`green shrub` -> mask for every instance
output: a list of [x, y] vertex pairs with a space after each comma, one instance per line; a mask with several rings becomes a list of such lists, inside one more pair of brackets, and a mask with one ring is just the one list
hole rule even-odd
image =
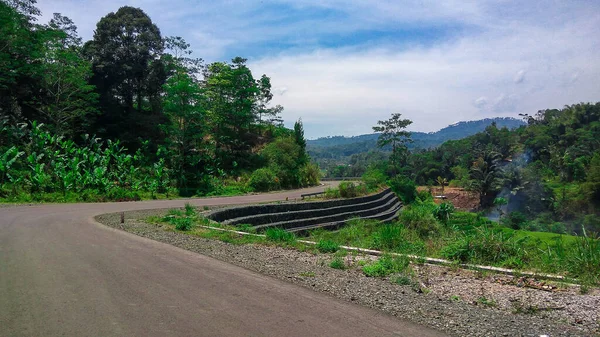
[[456, 260], [465, 263], [474, 263], [491, 264], [495, 265], [504, 263], [506, 261], [513, 263], [518, 259], [524, 262], [527, 261], [526, 243], [528, 237], [516, 239], [513, 235], [501, 230], [483, 226], [476, 229], [471, 233], [466, 233], [460, 237], [454, 242], [443, 248], [441, 252], [442, 256], [452, 260]]
[[384, 255], [375, 262], [368, 264], [363, 267], [363, 272], [366, 276], [371, 277], [384, 277], [391, 274], [404, 272], [408, 267], [410, 263], [409, 259], [405, 257], [399, 256], [393, 258], [387, 255]]
[[410, 285], [414, 282], [411, 279], [411, 278], [406, 275], [400, 275], [394, 279], [394, 283], [398, 284], [399, 285]]
[[554, 223], [550, 225], [549, 230], [550, 232], [558, 234], [565, 234], [567, 230], [566, 231], [566, 226], [562, 223], [558, 222], [554, 222]]
[[399, 221], [408, 228], [416, 231], [420, 237], [426, 237], [432, 234], [438, 233], [440, 228], [437, 219], [433, 216], [433, 211], [436, 207], [435, 204], [413, 204], [404, 208], [400, 213]]
[[193, 224], [192, 219], [185, 217], [181, 217], [179, 218], [172, 218], [171, 223], [173, 223], [174, 224], [176, 229], [182, 231], [188, 231], [192, 229], [193, 228]]
[[339, 189], [335, 188], [327, 188], [325, 189], [324, 198], [327, 199], [337, 199], [341, 197]]
[[314, 186], [319, 184], [320, 172], [319, 167], [313, 163], [309, 163], [304, 165], [300, 168], [299, 173], [302, 187]]
[[244, 232], [251, 233], [255, 233], [256, 231], [254, 227], [252, 225], [248, 224], [239, 224], [236, 226], [237, 230]]
[[334, 253], [339, 250], [339, 246], [337, 243], [330, 240], [321, 240], [317, 243], [316, 248], [322, 253]]
[[196, 211], [195, 207], [188, 203], [186, 203], [184, 208], [186, 217], [187, 216], [190, 217], [196, 216]]
[[433, 201], [433, 197], [431, 193], [427, 190], [423, 190], [421, 191], [417, 191], [417, 199], [421, 202], [431, 202]]
[[341, 182], [338, 187], [340, 194], [341, 198], [350, 198], [357, 197], [358, 195], [357, 186], [352, 182]]
[[455, 206], [454, 208], [453, 204], [445, 202], [435, 207], [433, 213], [436, 218], [445, 224], [449, 221], [451, 215], [455, 210]]
[[399, 247], [404, 240], [404, 228], [397, 224], [383, 224], [379, 229], [374, 235], [373, 241], [373, 245], [375, 249], [382, 250], [392, 250]]
[[280, 228], [268, 228], [265, 232], [265, 233], [267, 240], [275, 242], [284, 243], [291, 243], [295, 241], [295, 235]]
[[342, 258], [340, 257], [335, 257], [330, 263], [329, 265], [330, 267], [336, 269], [343, 270], [347, 267], [346, 266]]
[[583, 217], [583, 225], [586, 231], [589, 232], [593, 232], [600, 233], [600, 216], [599, 216], [595, 214], [588, 214]]
[[391, 189], [405, 204], [409, 204], [415, 201], [417, 197], [417, 192], [415, 184], [412, 180], [404, 176], [399, 175], [389, 181], [389, 185]]
[[528, 225], [528, 221], [526, 217], [523, 213], [515, 211], [516, 212], [510, 212], [506, 217], [502, 218], [501, 223], [505, 226], [514, 229], [520, 229], [524, 228]]
[[113, 188], [108, 191], [106, 195], [106, 199], [113, 201], [137, 201], [142, 200], [140, 196], [137, 192], [129, 190], [122, 188]]
[[249, 187], [256, 191], [269, 191], [276, 190], [280, 188], [279, 180], [275, 174], [271, 170], [267, 168], [262, 168], [253, 172], [250, 177], [248, 183]]
[[167, 213], [167, 215], [179, 216], [183, 216], [183, 213], [181, 209], [169, 209]]
[[566, 266], [572, 275], [575, 275], [582, 279], [585, 283], [594, 284], [600, 284], [600, 239], [596, 236], [590, 237], [584, 234], [584, 235], [577, 238], [570, 256]]
[[381, 187], [386, 182], [387, 178], [386, 174], [382, 171], [374, 168], [370, 168], [362, 175], [362, 180], [366, 186], [369, 191], [374, 191]]

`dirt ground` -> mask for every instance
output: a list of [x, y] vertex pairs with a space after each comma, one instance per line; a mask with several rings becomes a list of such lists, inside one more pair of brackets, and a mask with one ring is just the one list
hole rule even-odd
[[[454, 187], [445, 187], [443, 193], [441, 188], [436, 186], [437, 187], [432, 187], [430, 192], [434, 198], [435, 203], [449, 202], [453, 204], [455, 208], [461, 211], [473, 211], [477, 209], [479, 205], [479, 199], [476, 193], [471, 192], [467, 191], [462, 188]], [[417, 191], [426, 191], [430, 189], [426, 186], [419, 186]]]

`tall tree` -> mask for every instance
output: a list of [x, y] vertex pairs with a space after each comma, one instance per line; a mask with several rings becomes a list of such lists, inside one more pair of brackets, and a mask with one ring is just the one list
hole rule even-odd
[[202, 176], [208, 169], [207, 164], [209, 162], [204, 139], [206, 131], [206, 99], [204, 91], [196, 77], [200, 61], [189, 58], [189, 45], [180, 37], [166, 38], [168, 49], [172, 52], [167, 59], [167, 65], [171, 69], [171, 73], [164, 87], [164, 96], [163, 100], [164, 112], [169, 120], [162, 126], [167, 136], [166, 142], [170, 150], [171, 167], [174, 171], [177, 182], [177, 186], [180, 190], [180, 195], [189, 195], [195, 192], [192, 187], [196, 187]]
[[251, 70], [246, 65], [246, 59], [235, 57], [230, 64], [222, 62], [212, 63], [205, 68], [204, 75], [209, 114], [211, 123], [211, 132], [215, 146], [215, 158], [217, 165], [227, 170], [233, 170], [239, 166], [248, 166], [252, 147], [260, 143], [260, 139], [254, 129], [260, 113], [264, 113], [266, 103], [270, 98], [270, 82], [266, 76], [257, 81], [253, 77]]
[[377, 143], [378, 147], [392, 146], [392, 154], [390, 159], [396, 168], [405, 163], [407, 158], [408, 150], [406, 144], [412, 142], [411, 133], [405, 130], [408, 125], [412, 124], [412, 121], [408, 119], [402, 119], [400, 113], [394, 113], [390, 119], [383, 121], [378, 121], [378, 126], [373, 127], [374, 132], [380, 133]]
[[39, 84], [39, 77], [44, 73], [41, 69], [45, 42], [47, 37], [45, 29], [35, 23], [37, 17], [40, 13], [33, 0], [0, 0], [0, 119], [9, 120], [13, 124], [38, 117], [38, 113], [34, 99], [38, 97], [40, 91]]
[[38, 109], [56, 134], [73, 138], [78, 133], [83, 131], [90, 113], [96, 112], [97, 97], [94, 86], [89, 84], [92, 73], [90, 62], [83, 58], [81, 48], [81, 39], [77, 34], [77, 29], [72, 20], [55, 12], [54, 17], [50, 22], [48, 30], [50, 37], [45, 45], [44, 61], [42, 66], [43, 74], [41, 78], [41, 84], [45, 93]]
[[304, 137], [304, 131], [302, 121], [300, 118], [299, 120], [295, 122], [294, 127], [294, 136], [296, 144], [298, 144], [300, 151], [299, 158], [299, 162], [301, 165], [306, 163], [310, 160], [306, 151], [306, 141]]
[[492, 203], [497, 193], [501, 186], [501, 176], [502, 172], [499, 165], [500, 155], [499, 153], [492, 151], [483, 151], [478, 157], [471, 167], [470, 172], [472, 181], [470, 188], [479, 194], [480, 203], [480, 207], [485, 208], [492, 205]]
[[86, 53], [92, 62], [94, 75], [92, 81], [100, 95], [100, 115], [94, 127], [108, 138], [118, 138], [131, 150], [139, 147], [139, 138], [158, 141], [158, 126], [164, 119], [161, 110], [160, 96], [165, 79], [165, 68], [161, 61], [164, 46], [159, 29], [141, 9], [127, 6], [121, 8], [115, 13], [109, 13], [98, 22], [93, 39], [85, 44]]

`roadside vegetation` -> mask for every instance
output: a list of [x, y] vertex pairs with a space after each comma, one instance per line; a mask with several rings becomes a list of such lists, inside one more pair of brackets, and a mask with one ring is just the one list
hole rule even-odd
[[[0, 80], [0, 202], [120, 201], [159, 198], [242, 194], [254, 191], [267, 191], [316, 185], [319, 179], [319, 171], [306, 153], [302, 121], [296, 122], [293, 130], [283, 127], [282, 106], [271, 106], [271, 82], [267, 75], [255, 76], [246, 64], [246, 59], [237, 57], [228, 62], [205, 63], [191, 56], [191, 47], [182, 37], [165, 37], [142, 9], [126, 6], [101, 18], [91, 40], [83, 42], [72, 20], [57, 13], [48, 24], [37, 23], [41, 13], [32, 1], [0, 0], [0, 13]], [[133, 39], [116, 32], [131, 31]]]
[[[306, 239], [318, 242], [332, 242], [336, 244], [378, 250], [390, 253], [397, 253], [448, 259], [460, 263], [488, 265], [526, 271], [559, 274], [586, 284], [600, 285], [600, 240], [594, 236], [573, 236], [569, 235], [516, 230], [501, 226], [477, 214], [465, 212], [451, 213], [444, 222], [435, 216], [441, 205], [436, 205], [431, 200], [418, 201], [403, 210], [398, 221], [386, 224], [375, 221], [356, 219], [351, 221], [347, 226], [335, 231], [320, 229], [312, 231]], [[396, 267], [387, 267], [386, 261], [368, 268], [365, 273], [372, 276], [391, 273]]]
[[248, 236], [217, 230], [222, 229], [249, 231], [250, 226], [224, 226], [202, 217], [193, 207], [189, 206], [182, 210], [170, 210], [165, 216], [148, 218], [147, 222], [163, 225], [165, 229], [179, 231], [206, 238], [216, 239], [237, 244], [255, 243], [269, 245], [276, 245], [321, 254], [334, 254], [330, 264], [332, 268], [341, 269], [347, 268], [343, 258], [348, 253], [339, 246], [350, 246], [378, 250], [386, 253], [380, 259], [363, 265], [362, 270], [367, 277], [386, 277], [392, 275], [396, 283], [406, 283], [420, 288], [410, 266], [410, 258], [389, 255], [390, 252], [417, 256], [413, 262], [419, 263], [419, 257], [431, 257], [442, 258], [461, 263], [496, 266], [525, 271], [563, 275], [569, 280], [589, 286], [600, 286], [600, 239], [590, 236], [577, 236], [509, 229], [475, 213], [461, 212], [444, 213], [442, 219], [438, 216], [444, 204], [438, 206], [430, 199], [419, 199], [407, 207], [396, 222], [386, 223], [356, 219], [343, 228], [333, 231], [322, 229], [313, 230], [302, 238], [317, 243], [310, 245], [300, 242], [295, 235], [278, 228], [270, 228], [261, 236]]

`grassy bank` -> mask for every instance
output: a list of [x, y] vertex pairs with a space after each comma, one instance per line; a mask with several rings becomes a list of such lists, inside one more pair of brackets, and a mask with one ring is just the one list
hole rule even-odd
[[388, 252], [412, 254], [431, 257], [443, 258], [463, 263], [479, 264], [510, 268], [519, 270], [560, 274], [578, 280], [586, 284], [600, 284], [600, 242], [597, 238], [518, 230], [502, 227], [474, 213], [458, 212], [449, 215], [446, 221], [440, 221], [434, 216], [436, 205], [429, 203], [418, 203], [406, 207], [402, 212], [398, 221], [390, 224], [384, 224], [374, 221], [367, 221], [358, 219], [351, 221], [349, 225], [336, 231], [316, 230], [309, 233], [308, 239], [315, 241], [326, 240], [338, 244], [380, 250]]
[[[236, 244], [254, 243], [283, 246], [316, 253], [335, 253], [339, 256], [347, 254], [338, 247], [344, 245], [379, 250], [387, 252], [412, 254], [422, 256], [443, 258], [462, 263], [480, 264], [510, 268], [517, 270], [559, 274], [586, 285], [600, 285], [600, 241], [595, 238], [518, 230], [502, 227], [474, 213], [458, 212], [450, 214], [445, 221], [441, 221], [433, 214], [439, 214], [439, 207], [431, 203], [416, 203], [405, 208], [396, 223], [384, 224], [379, 222], [356, 219], [351, 221], [349, 225], [335, 231], [320, 229], [309, 232], [307, 239], [319, 243], [315, 246], [303, 244], [297, 241], [295, 236], [280, 229], [268, 229], [265, 237], [255, 236], [245, 236], [229, 232], [219, 231], [203, 228], [205, 226], [245, 231], [252, 231], [249, 225], [225, 226], [212, 222], [198, 214], [194, 208], [190, 206], [183, 210], [171, 210], [165, 216], [148, 218], [147, 222], [163, 226], [165, 230], [180, 231], [200, 237], [215, 239]], [[387, 257], [371, 266], [365, 266], [364, 274], [376, 276], [405, 270], [405, 262]], [[337, 268], [343, 267], [338, 262], [332, 261], [332, 265]]]

